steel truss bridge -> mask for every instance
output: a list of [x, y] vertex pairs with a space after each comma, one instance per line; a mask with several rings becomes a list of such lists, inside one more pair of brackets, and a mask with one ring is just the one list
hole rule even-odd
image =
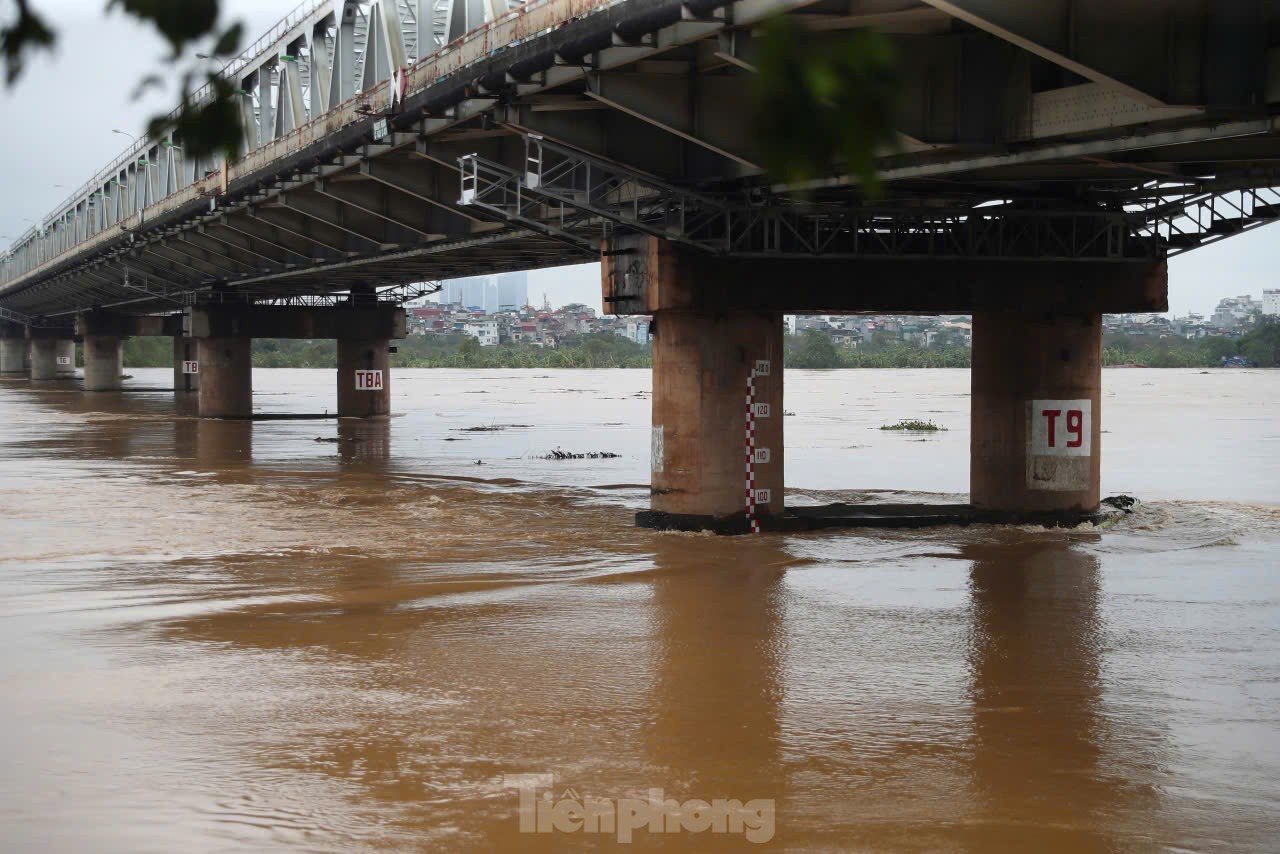
[[[1166, 258], [1274, 222], [1280, 209], [1280, 0], [531, 0], [327, 0], [298, 7], [221, 72], [242, 92], [242, 155], [229, 161], [186, 158], [180, 138], [143, 139], [105, 167], [0, 257], [0, 320], [59, 325], [89, 308], [156, 314], [207, 301], [323, 303], [356, 287], [400, 301], [426, 292], [439, 279], [599, 260], [602, 240], [620, 232], [653, 234], [712, 255], [740, 257], [1123, 260]], [[886, 194], [867, 202], [853, 177], [836, 177], [801, 187], [779, 185], [761, 170], [750, 97], [761, 23], [781, 13], [828, 39], [865, 27], [887, 33], [897, 45], [907, 94], [899, 114], [899, 143], [877, 161]]]

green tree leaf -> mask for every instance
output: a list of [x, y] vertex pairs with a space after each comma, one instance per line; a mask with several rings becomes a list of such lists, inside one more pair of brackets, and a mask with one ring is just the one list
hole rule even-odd
[[43, 18], [30, 9], [28, 0], [15, 0], [17, 8], [17, 17], [12, 23], [0, 28], [0, 56], [4, 56], [6, 84], [11, 85], [19, 79], [24, 69], [26, 59], [30, 53], [43, 49], [51, 50], [56, 42], [56, 35], [45, 23]]

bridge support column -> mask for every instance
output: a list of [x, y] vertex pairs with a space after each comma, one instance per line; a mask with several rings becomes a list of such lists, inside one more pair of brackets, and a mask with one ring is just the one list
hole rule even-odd
[[0, 339], [0, 374], [11, 376], [17, 376], [23, 374], [27, 369], [27, 353], [28, 343], [25, 338], [17, 337], [5, 337]]
[[337, 342], [337, 409], [339, 417], [369, 417], [390, 415], [390, 378], [389, 363], [390, 343], [388, 339], [349, 339], [339, 338]]
[[[195, 339], [178, 335], [173, 337], [174, 345], [174, 388], [176, 392], [188, 392], [197, 391], [199, 387], [199, 371], [198, 346]], [[193, 363], [197, 373], [187, 373], [186, 367], [189, 363]]]
[[122, 388], [122, 375], [121, 364], [123, 349], [123, 342], [119, 336], [109, 335], [85, 335], [83, 340], [84, 362], [84, 390], [89, 392], [118, 390]]
[[248, 418], [252, 416], [252, 386], [251, 339], [246, 337], [210, 337], [198, 339], [197, 351], [201, 377], [198, 388], [198, 410], [201, 418]]
[[[752, 491], [756, 516], [779, 515], [784, 508], [782, 326], [781, 314], [770, 311], [737, 311], [713, 312], [675, 310], [656, 313], [653, 353], [651, 519], [640, 518], [643, 524], [744, 528], [748, 489]], [[755, 449], [750, 467], [746, 461], [749, 444]]]
[[1100, 462], [1101, 314], [1037, 313], [984, 311], [973, 315], [971, 447], [971, 502], [975, 507], [1012, 513], [1092, 512], [1098, 509], [1100, 496]]
[[[31, 351], [31, 379], [38, 381], [54, 380], [65, 376], [59, 369], [58, 356], [66, 352], [64, 339], [43, 336], [30, 339]], [[74, 348], [74, 341], [70, 341], [72, 348]], [[72, 369], [74, 372], [74, 359]]]
[[73, 339], [58, 340], [55, 357], [56, 370], [58, 379], [73, 379], [76, 375], [76, 344], [74, 340]]

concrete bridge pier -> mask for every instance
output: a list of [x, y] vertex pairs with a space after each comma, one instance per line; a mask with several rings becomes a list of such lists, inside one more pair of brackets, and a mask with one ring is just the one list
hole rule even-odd
[[24, 374], [27, 369], [27, 361], [28, 345], [25, 335], [25, 329], [21, 326], [16, 324], [0, 323], [0, 374], [12, 377]]
[[385, 338], [367, 339], [339, 338], [337, 342], [337, 410], [340, 418], [360, 418], [386, 416], [390, 414], [390, 340]]
[[30, 347], [31, 379], [35, 381], [44, 381], [73, 378], [75, 374], [75, 343], [69, 329], [37, 328], [33, 327], [28, 330]]
[[83, 342], [84, 368], [84, 390], [90, 392], [118, 390], [122, 388], [123, 366], [123, 342], [126, 337], [147, 333], [141, 328], [148, 323], [156, 325], [162, 321], [159, 317], [140, 318], [96, 310], [78, 314], [75, 327]]
[[655, 313], [653, 361], [651, 510], [679, 521], [716, 524], [716, 520], [737, 519], [749, 527], [749, 518], [782, 514], [784, 504], [783, 429], [782, 315], [771, 311], [702, 312], [673, 310]]
[[58, 379], [74, 379], [76, 375], [76, 342], [72, 339], [58, 339], [55, 354], [55, 368]]
[[56, 379], [57, 375], [56, 357], [57, 353], [57, 341], [49, 338], [33, 338], [30, 343], [31, 349], [31, 379], [35, 381], [43, 381]]
[[251, 341], [255, 338], [316, 339], [332, 338], [338, 340], [337, 405], [339, 417], [368, 417], [389, 415], [389, 342], [406, 334], [405, 311], [397, 306], [373, 303], [321, 306], [268, 306], [245, 304], [216, 304], [191, 310], [189, 333], [198, 341], [199, 383], [199, 413], [201, 417], [245, 418], [252, 417]]
[[174, 386], [175, 392], [193, 392], [199, 389], [199, 368], [198, 345], [195, 339], [182, 335], [175, 335], [173, 339], [174, 347]]
[[205, 337], [198, 340], [198, 360], [202, 376], [198, 388], [198, 410], [201, 418], [248, 418], [252, 416], [252, 368], [251, 351], [252, 339], [247, 337]]
[[119, 335], [87, 334], [83, 337], [84, 369], [84, 390], [89, 392], [118, 390], [122, 388], [123, 339]]
[[1065, 512], [1093, 512], [1099, 508], [1101, 447], [1100, 412], [1102, 323], [1100, 313], [1038, 313], [986, 311], [974, 313], [971, 383], [971, 502], [976, 508], [1014, 513]]
[[615, 239], [603, 260], [605, 310], [653, 315], [653, 395], [652, 400], [651, 509], [637, 518], [644, 526], [746, 531], [784, 513], [783, 306], [775, 299], [745, 299], [739, 294], [748, 269], [680, 248], [658, 238], [632, 235]]
[[[870, 524], [932, 524], [941, 521], [1028, 521], [1071, 525], [1097, 511], [1100, 503], [1101, 313], [1167, 311], [1167, 266], [1162, 262], [1123, 259], [1089, 262], [1047, 260], [774, 258], [728, 259], [699, 253], [652, 236], [615, 233], [602, 252], [603, 302], [613, 313], [653, 315], [653, 458], [651, 509], [636, 516], [642, 526], [731, 532], [753, 529], [745, 515], [748, 489], [754, 487], [760, 527], [787, 530]], [[932, 514], [907, 505], [786, 509], [783, 502], [782, 313], [848, 314], [863, 313], [973, 314], [971, 503]], [[747, 406], [765, 406], [749, 422]], [[752, 440], [756, 457], [745, 456]]]
[[0, 338], [0, 374], [15, 376], [24, 374], [27, 369], [27, 343], [25, 339], [17, 338]]

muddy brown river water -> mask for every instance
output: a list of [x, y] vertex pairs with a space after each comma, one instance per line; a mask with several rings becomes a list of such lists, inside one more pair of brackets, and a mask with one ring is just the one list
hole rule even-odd
[[[202, 422], [167, 390], [169, 371], [136, 369], [128, 392], [84, 395], [67, 386], [0, 382], [0, 848], [6, 851], [449, 850], [553, 851], [614, 848], [632, 823], [630, 849], [864, 851], [1280, 851], [1280, 371], [1111, 370], [1104, 373], [1103, 491], [1142, 498], [1135, 513], [1103, 529], [961, 528], [726, 538], [636, 530], [630, 519], [648, 500], [648, 371], [396, 371], [392, 420]], [[967, 487], [967, 371], [787, 372], [788, 501], [959, 500]], [[260, 413], [321, 413], [334, 407], [332, 371], [257, 370], [255, 405]], [[934, 419], [946, 432], [908, 436], [875, 429], [900, 418]], [[555, 450], [618, 452], [617, 459], [543, 460]]]

